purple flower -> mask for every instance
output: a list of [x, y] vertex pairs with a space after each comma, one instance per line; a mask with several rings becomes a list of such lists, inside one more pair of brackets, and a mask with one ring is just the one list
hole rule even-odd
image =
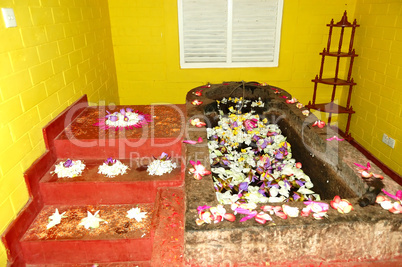
[[126, 113], [125, 109], [124, 108], [120, 110], [120, 113], [123, 115], [127, 114]]
[[297, 179], [295, 180], [297, 184], [301, 187], [304, 186], [304, 182], [301, 181]]
[[163, 152], [162, 152], [161, 156], [158, 158], [161, 160], [166, 160], [170, 159], [169, 155], [167, 153]]
[[264, 196], [267, 196], [265, 194], [265, 190], [263, 189], [259, 189], [258, 192]]
[[141, 114], [140, 115], [139, 113], [138, 118], [140, 121], [145, 120], [145, 116]]
[[112, 166], [116, 161], [116, 160], [110, 157], [106, 159], [108, 160], [105, 161], [105, 164], [109, 165], [107, 166]]
[[222, 159], [222, 163], [226, 166], [228, 166], [230, 163], [230, 161], [226, 159]]
[[110, 115], [109, 114], [108, 119], [113, 122], [118, 121], [118, 117], [115, 115]]
[[275, 158], [281, 160], [279, 159], [283, 159], [283, 157], [284, 157], [282, 153], [276, 153], [275, 156]]
[[271, 163], [269, 158], [266, 158], [266, 162], [264, 164], [264, 168], [268, 169], [269, 168], [271, 167]]
[[67, 168], [73, 166], [73, 163], [71, 159], [67, 159], [63, 164], [63, 166]]
[[248, 190], [248, 182], [243, 182], [239, 184], [239, 190], [246, 191]]
[[132, 112], [134, 111], [130, 108], [126, 108], [126, 112]]
[[300, 196], [296, 193], [293, 194], [293, 199], [295, 200], [300, 199]]
[[127, 116], [124, 116], [124, 121], [127, 121], [125, 122], [129, 121], [129, 118]]
[[266, 139], [265, 138], [263, 142], [260, 146], [260, 148], [261, 150], [266, 148], [268, 143]]
[[263, 172], [264, 174], [264, 169], [259, 166], [258, 168], [257, 166], [256, 172], [261, 175]]
[[256, 142], [260, 139], [262, 139], [260, 137], [255, 134], [254, 135], [252, 138], [252, 141], [255, 142]]

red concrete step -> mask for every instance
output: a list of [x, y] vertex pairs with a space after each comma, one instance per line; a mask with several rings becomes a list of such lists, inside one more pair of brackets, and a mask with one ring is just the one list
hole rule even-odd
[[[154, 205], [148, 204], [125, 205], [65, 206], [46, 206], [42, 209], [20, 241], [24, 258], [26, 264], [93, 264], [121, 262], [147, 262], [151, 259], [154, 231], [152, 222], [154, 215]], [[87, 229], [83, 226], [78, 224], [87, 216], [87, 210], [94, 214], [98, 209], [100, 217], [108, 222], [100, 222], [99, 228], [91, 229]], [[65, 212], [67, 217], [61, 219], [61, 223], [49, 229], [46, 229], [49, 216], [53, 214], [57, 207], [60, 214]], [[127, 211], [138, 206], [142, 212], [147, 212], [146, 217], [140, 222], [126, 217]]]
[[[58, 178], [56, 174], [52, 175], [51, 172], [55, 169], [54, 165], [48, 170], [39, 183], [40, 192], [45, 205], [61, 205], [65, 204], [69, 205], [106, 204], [154, 203], [158, 187], [171, 187], [183, 185], [184, 175], [184, 167], [181, 158], [172, 158], [171, 160], [176, 163], [177, 167], [170, 173], [164, 174], [160, 176], [153, 175], [149, 175], [145, 168], [137, 169], [151, 162], [152, 158], [140, 158], [138, 159], [121, 159], [120, 161], [130, 167], [126, 174], [110, 178], [98, 173], [98, 166], [103, 164], [105, 159], [87, 159], [83, 160], [86, 166], [81, 176], [70, 178]], [[60, 162], [65, 160], [57, 160], [56, 165]]]
[[184, 266], [184, 227], [185, 205], [185, 195], [183, 187], [178, 187], [174, 188], [162, 188], [158, 191], [158, 195], [156, 199], [155, 208], [157, 210], [154, 221], [155, 225], [154, 229], [155, 229], [153, 249], [152, 259], [151, 262], [152, 266]]
[[85, 264], [86, 263], [80, 264], [69, 264], [71, 263], [63, 264], [29, 264], [28, 267], [99, 267], [135, 267], [151, 267], [151, 263], [148, 261], [143, 261], [139, 262], [137, 261], [133, 261], [131, 262], [116, 262], [112, 263], [92, 264], [93, 263]]
[[[93, 107], [93, 106], [85, 108], [75, 119], [70, 121], [68, 114], [64, 120], [65, 129], [60, 133], [54, 141], [55, 150], [58, 158], [67, 158], [71, 157], [88, 158], [114, 157], [123, 158], [127, 158], [151, 156], [155, 156], [159, 155], [163, 152], [174, 155], [180, 155], [185, 126], [185, 105], [143, 105], [135, 106]], [[135, 111], [137, 110], [145, 114], [150, 115], [152, 121], [140, 128], [115, 130], [114, 128], [110, 129], [103, 129], [95, 124], [108, 113], [105, 111], [114, 112], [129, 107]]]

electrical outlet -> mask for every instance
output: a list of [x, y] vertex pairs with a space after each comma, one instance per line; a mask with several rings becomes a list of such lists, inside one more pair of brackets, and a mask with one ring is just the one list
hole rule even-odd
[[388, 145], [392, 148], [396, 147], [395, 146], [395, 139], [394, 139], [390, 137], [388, 139]]
[[386, 134], [384, 133], [382, 138], [382, 142], [391, 147], [392, 148], [396, 147], [395, 146], [395, 139], [394, 139], [390, 137]]
[[389, 137], [384, 133], [382, 138], [382, 142], [388, 145], [389, 139]]
[[15, 27], [17, 26], [15, 17], [14, 12], [12, 8], [1, 8], [6, 28]]

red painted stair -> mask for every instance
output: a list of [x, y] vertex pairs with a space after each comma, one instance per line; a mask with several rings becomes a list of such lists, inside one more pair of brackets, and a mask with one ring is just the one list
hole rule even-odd
[[[85, 95], [47, 125], [43, 130], [47, 151], [24, 174], [31, 196], [30, 201], [6, 231], [3, 240], [8, 250], [10, 265], [15, 266], [87, 266], [98, 263], [105, 266], [177, 266], [181, 264], [183, 249], [184, 193], [183, 187], [184, 169], [181, 153], [184, 130], [184, 105], [138, 106], [129, 107], [151, 115], [152, 120], [147, 127], [116, 131], [112, 129], [106, 130], [94, 125], [103, 114], [127, 107], [89, 107]], [[157, 157], [163, 152], [168, 153], [179, 166], [169, 174], [158, 176], [151, 176], [140, 167], [150, 162], [152, 156]], [[59, 162], [67, 159], [82, 160], [87, 165], [81, 176], [70, 178], [59, 178], [51, 173]], [[109, 157], [117, 158], [130, 167], [127, 173], [113, 178], [108, 178], [98, 173], [98, 167]], [[89, 210], [92, 214], [98, 210], [101, 218], [108, 222], [101, 223], [99, 228], [88, 230], [78, 224]], [[149, 216], [142, 224], [126, 217], [126, 211], [137, 206], [147, 211]], [[48, 217], [57, 209], [61, 212], [66, 212], [67, 218], [63, 218], [60, 224], [47, 230]]]
[[57, 175], [52, 175], [51, 172], [55, 168], [53, 166], [44, 176], [40, 182], [40, 190], [44, 203], [49, 205], [58, 204], [65, 204], [67, 199], [70, 205], [97, 204], [144, 203], [150, 203], [154, 201], [156, 195], [157, 189], [161, 187], [179, 186], [184, 182], [182, 180], [184, 167], [181, 166], [181, 158], [175, 158], [171, 161], [176, 162], [178, 167], [168, 174], [160, 176], [151, 176], [145, 171], [137, 170], [143, 165], [138, 165], [141, 162], [145, 164], [149, 162], [149, 158], [136, 162], [125, 158], [120, 161], [130, 167], [126, 174], [120, 175], [113, 178], [109, 178], [98, 173], [98, 166], [102, 164], [104, 160], [85, 160], [86, 167], [82, 176], [71, 178], [57, 178]]

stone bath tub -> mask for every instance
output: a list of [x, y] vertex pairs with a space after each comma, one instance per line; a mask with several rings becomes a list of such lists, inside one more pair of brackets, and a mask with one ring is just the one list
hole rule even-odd
[[[293, 158], [303, 163], [303, 172], [309, 175], [314, 185], [313, 190], [321, 194], [322, 202], [329, 203], [336, 194], [347, 199], [352, 203], [354, 210], [347, 214], [341, 214], [331, 208], [328, 212], [328, 218], [321, 220], [315, 220], [311, 216], [283, 219], [273, 216], [273, 223], [259, 224], [253, 219], [239, 223], [241, 216], [237, 214], [235, 222], [224, 221], [216, 224], [206, 224], [198, 226], [195, 222], [198, 217], [196, 207], [204, 205], [214, 206], [218, 205], [211, 176], [206, 176], [201, 180], [196, 180], [187, 172], [185, 180], [186, 200], [185, 259], [188, 265], [195, 266], [219, 265], [226, 266], [263, 266], [267, 263], [287, 264], [353, 262], [371, 260], [400, 259], [402, 251], [402, 214], [393, 214], [377, 205], [361, 208], [357, 202], [359, 197], [366, 192], [367, 187], [353, 163], [367, 164], [368, 159], [347, 142], [325, 140], [337, 134], [327, 126], [322, 129], [310, 126], [318, 119], [313, 115], [304, 116], [295, 104], [287, 104], [283, 96], [291, 97], [287, 92], [277, 88], [250, 83], [243, 87], [242, 83], [225, 83], [195, 88], [189, 92], [186, 99], [187, 120], [199, 118], [211, 126], [215, 124], [216, 101], [228, 96], [255, 99], [260, 97], [266, 101], [263, 113], [269, 120], [277, 123], [292, 146]], [[200, 136], [205, 140], [201, 144], [185, 146], [186, 160], [200, 160], [203, 165], [210, 169], [208, 148], [206, 144], [207, 134], [205, 128], [198, 128], [188, 124], [186, 128], [187, 139], [197, 140]], [[385, 190], [395, 193], [401, 187], [372, 163], [372, 172], [384, 175]], [[300, 202], [287, 203], [301, 209], [306, 206]], [[190, 103], [195, 99], [202, 101], [201, 105], [197, 106]], [[202, 90], [202, 96], [194, 95], [198, 90]], [[230, 206], [225, 205], [227, 212], [232, 213]], [[280, 205], [284, 203], [268, 203], [268, 205]], [[188, 162], [187, 169], [192, 167]]]

